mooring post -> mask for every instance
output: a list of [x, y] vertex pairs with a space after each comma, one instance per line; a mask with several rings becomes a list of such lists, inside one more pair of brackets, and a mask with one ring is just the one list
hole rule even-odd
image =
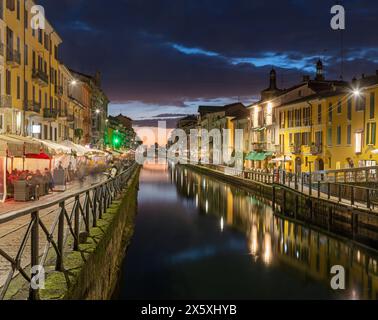
[[312, 193], [312, 178], [310, 173], [309, 178], [309, 194], [311, 197]]
[[275, 211], [276, 197], [276, 188], [277, 187], [273, 186], [272, 193], [272, 202], [273, 212]]
[[90, 229], [90, 194], [88, 190], [86, 193], [85, 211], [86, 222], [86, 231], [89, 235]]
[[[38, 211], [31, 213], [32, 226], [31, 227], [31, 268], [36, 268], [39, 264], [39, 215]], [[39, 291], [37, 287], [36, 288], [36, 283], [32, 283], [30, 284], [29, 293], [29, 299], [32, 300], [38, 300], [39, 298]], [[32, 281], [36, 281], [35, 277], [37, 276], [37, 273], [35, 269], [31, 274], [31, 279]]]
[[298, 195], [296, 195], [295, 200], [295, 219], [297, 219], [299, 207], [299, 199]]
[[355, 200], [354, 199], [354, 188], [355, 187], [351, 186], [351, 198], [350, 202], [351, 200], [351, 205], [354, 205]]
[[331, 229], [333, 217], [332, 218], [333, 212], [332, 213], [332, 209], [331, 205], [328, 209], [328, 227], [329, 231]]
[[59, 204], [59, 206], [61, 211], [60, 212], [58, 226], [58, 236], [57, 245], [59, 253], [58, 252], [56, 263], [56, 271], [63, 271], [63, 264], [64, 244], [64, 231], [65, 211], [65, 205], [64, 201]]
[[327, 195], [329, 200], [331, 196], [330, 195], [330, 191], [331, 187], [330, 189], [331, 185], [329, 181], [327, 184]]
[[79, 249], [79, 243], [80, 225], [80, 219], [79, 214], [80, 216], [79, 209], [79, 203], [80, 199], [79, 196], [77, 196], [75, 197], [74, 212], [74, 232], [75, 236], [74, 239], [74, 251], [78, 251]]
[[319, 180], [317, 184], [318, 184], [318, 198], [320, 198], [320, 194], [321, 184]]

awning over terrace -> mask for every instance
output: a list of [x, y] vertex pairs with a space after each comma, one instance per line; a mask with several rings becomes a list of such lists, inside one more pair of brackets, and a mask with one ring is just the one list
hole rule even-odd
[[76, 144], [70, 141], [66, 140], [67, 141], [62, 142], [62, 146], [63, 145], [71, 149], [75, 153], [79, 156], [90, 155], [106, 155], [106, 153], [100, 150], [89, 148]]
[[38, 142], [42, 144], [45, 149], [51, 154], [55, 155], [68, 154], [68, 155], [72, 153], [72, 152], [71, 148], [67, 147], [67, 146], [50, 141], [43, 140], [39, 139], [33, 138], [33, 140]]
[[25, 137], [17, 135], [5, 135], [5, 137], [6, 137], [24, 144], [24, 155], [40, 154], [42, 150], [42, 146], [40, 142], [36, 141], [34, 141], [29, 137]]
[[8, 136], [2, 135], [0, 135], [0, 156], [8, 157], [23, 157], [24, 155], [24, 143], [19, 140], [14, 139]]
[[247, 155], [246, 160], [257, 161], [263, 161], [267, 159], [268, 157], [272, 156], [272, 152], [252, 152]]

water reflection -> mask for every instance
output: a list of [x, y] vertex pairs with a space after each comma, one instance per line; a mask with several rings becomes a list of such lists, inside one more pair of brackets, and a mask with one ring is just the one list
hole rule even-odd
[[273, 214], [272, 209], [267, 201], [241, 189], [226, 184], [205, 176], [200, 175], [182, 166], [172, 166], [170, 170], [170, 181], [176, 185], [179, 196], [192, 201], [202, 215], [213, 215], [219, 218], [219, 227], [222, 232], [229, 228], [245, 234], [252, 263], [261, 263], [267, 268], [277, 268], [289, 273], [293, 272], [299, 277], [322, 283], [328, 288], [331, 279], [330, 270], [333, 265], [343, 265], [346, 271], [346, 284], [347, 290], [340, 292], [333, 291], [329, 293], [337, 297], [352, 299], [378, 299], [378, 277], [377, 254], [373, 251], [358, 247], [350, 242], [339, 239], [277, 217]]

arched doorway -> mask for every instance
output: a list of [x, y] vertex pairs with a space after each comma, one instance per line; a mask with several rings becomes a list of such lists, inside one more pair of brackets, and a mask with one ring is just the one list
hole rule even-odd
[[302, 162], [300, 157], [297, 157], [295, 160], [295, 173], [297, 174], [301, 174], [301, 168]]
[[323, 159], [319, 158], [320, 159], [316, 159], [315, 164], [315, 171], [323, 171], [324, 169], [324, 163]]

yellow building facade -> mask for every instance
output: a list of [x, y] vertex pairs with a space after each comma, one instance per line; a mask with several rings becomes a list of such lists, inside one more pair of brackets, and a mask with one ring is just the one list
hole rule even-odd
[[376, 97], [378, 93], [378, 76], [372, 76], [343, 87], [335, 88], [282, 105], [277, 108], [280, 153], [289, 159], [285, 164], [286, 170], [295, 173], [329, 170], [335, 170], [376, 165], [378, 158], [377, 153], [377, 104]]
[[59, 49], [62, 40], [46, 19], [44, 29], [34, 29], [31, 25], [32, 14], [30, 9], [36, 4], [30, 0], [24, 1], [4, 1], [2, 16], [4, 30], [2, 30], [4, 49], [4, 75], [1, 79], [1, 101], [2, 133], [17, 134], [55, 141], [61, 141], [68, 137], [68, 127], [66, 113], [67, 93], [64, 92], [64, 86], [60, 72]]

